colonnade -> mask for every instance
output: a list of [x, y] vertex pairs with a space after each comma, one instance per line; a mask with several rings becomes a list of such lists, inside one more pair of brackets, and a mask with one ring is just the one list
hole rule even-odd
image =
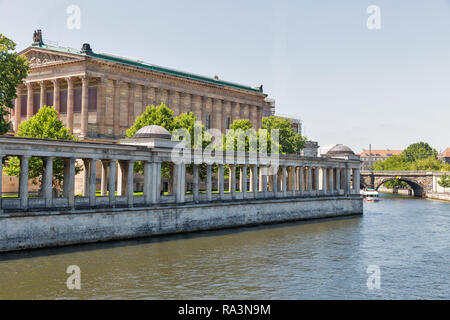
[[[193, 203], [217, 201], [239, 201], [249, 199], [263, 199], [297, 197], [342, 196], [359, 195], [359, 161], [324, 158], [304, 158], [296, 156], [281, 156], [272, 164], [265, 158], [236, 157], [231, 163], [208, 156], [194, 162], [189, 159], [174, 161], [170, 150], [157, 151], [141, 146], [87, 143], [28, 139], [12, 137], [0, 137], [0, 159], [11, 156], [18, 156], [20, 160], [20, 168], [18, 198], [0, 198], [0, 208], [7, 210], [46, 210], [66, 208], [73, 210], [85, 208], [113, 207], [147, 207], [155, 205]], [[40, 157], [43, 161], [42, 187], [39, 196], [31, 198], [28, 191], [29, 165], [31, 157]], [[64, 175], [61, 196], [55, 196], [54, 159], [64, 159]], [[138, 161], [143, 165], [143, 194], [136, 195], [134, 190], [135, 166]], [[75, 182], [76, 168], [81, 163], [83, 167], [84, 183], [82, 196], [75, 196]], [[169, 165], [171, 174], [168, 180], [170, 193], [164, 194], [162, 165]], [[100, 188], [97, 187], [97, 161], [101, 161], [101, 177]], [[186, 191], [187, 177], [192, 180], [192, 191]], [[226, 170], [228, 173], [228, 190], [225, 189]], [[217, 179], [217, 190], [213, 190], [213, 179]]]

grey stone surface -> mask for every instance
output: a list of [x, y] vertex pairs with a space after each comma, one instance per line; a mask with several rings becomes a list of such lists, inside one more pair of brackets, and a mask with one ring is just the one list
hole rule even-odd
[[75, 213], [56, 212], [36, 215], [0, 217], [0, 252], [28, 249], [117, 240], [180, 233], [228, 228], [293, 221], [355, 215], [361, 215], [363, 211], [363, 204], [360, 197], [326, 197], [320, 198], [291, 199], [247, 201], [240, 202], [162, 207], [147, 209], [109, 209], [93, 211], [79, 211]]

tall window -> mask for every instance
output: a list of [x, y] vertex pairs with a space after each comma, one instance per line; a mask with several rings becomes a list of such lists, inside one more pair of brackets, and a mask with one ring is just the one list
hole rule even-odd
[[227, 117], [226, 120], [226, 128], [227, 130], [230, 129], [230, 121], [231, 123], [230, 117]]
[[206, 122], [205, 120], [205, 126], [206, 130], [209, 130], [211, 128], [210, 124], [211, 120], [211, 116], [209, 114], [207, 115], [206, 116], [206, 120], [205, 118]]

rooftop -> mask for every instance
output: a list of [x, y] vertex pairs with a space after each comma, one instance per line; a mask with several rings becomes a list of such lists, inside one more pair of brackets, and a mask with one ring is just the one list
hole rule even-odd
[[34, 42], [31, 47], [39, 48], [56, 52], [72, 54], [106, 61], [118, 63], [129, 66], [144, 69], [146, 70], [159, 72], [170, 75], [203, 82], [216, 85], [238, 89], [245, 90], [250, 92], [263, 94], [263, 87], [261, 86], [256, 88], [232, 82], [220, 80], [217, 76], [212, 78], [204, 76], [159, 66], [144, 62], [144, 61], [114, 55], [105, 53], [96, 53], [90, 49], [89, 44], [84, 44], [82, 50], [79, 50], [71, 48], [54, 45], [46, 44], [43, 42]]
[[395, 155], [399, 155], [403, 153], [403, 150], [397, 150], [383, 149], [385, 150], [379, 149], [381, 150], [370, 150], [372, 151], [367, 150], [363, 150], [363, 152], [359, 155], [362, 157], [370, 157], [368, 156], [375, 157], [389, 157]]

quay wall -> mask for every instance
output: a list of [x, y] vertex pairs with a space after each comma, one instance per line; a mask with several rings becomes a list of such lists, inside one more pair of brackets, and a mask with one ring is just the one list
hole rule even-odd
[[450, 193], [440, 193], [428, 192], [426, 195], [426, 196], [428, 199], [439, 200], [450, 201]]
[[0, 252], [4, 252], [49, 247], [54, 247], [78, 244], [130, 239], [182, 233], [278, 223], [345, 216], [363, 215], [363, 203], [361, 197], [357, 196], [342, 197], [330, 196], [323, 197], [280, 199], [233, 202], [229, 203], [223, 202], [203, 204], [173, 205], [148, 208], [102, 209], [68, 212], [28, 213], [22, 216], [13, 214], [0, 216]]

